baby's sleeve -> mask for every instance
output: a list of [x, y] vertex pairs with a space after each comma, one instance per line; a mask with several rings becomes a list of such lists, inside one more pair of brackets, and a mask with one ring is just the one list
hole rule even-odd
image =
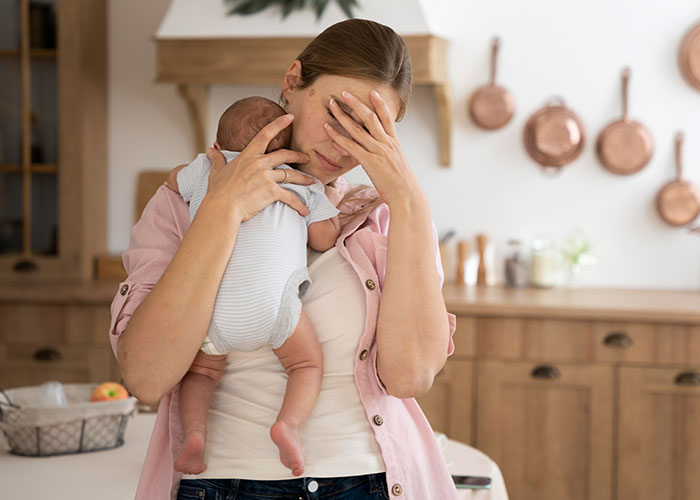
[[330, 202], [325, 193], [325, 188], [323, 184], [320, 180], [316, 180], [313, 185], [308, 186], [309, 194], [307, 208], [309, 209], [309, 213], [306, 217], [307, 228], [310, 224], [331, 218], [339, 214], [339, 210]]
[[199, 154], [188, 166], [180, 170], [177, 174], [177, 178], [178, 190], [185, 202], [190, 201], [194, 192], [195, 188], [201, 179], [202, 175], [208, 174], [207, 169], [208, 159], [206, 154]]

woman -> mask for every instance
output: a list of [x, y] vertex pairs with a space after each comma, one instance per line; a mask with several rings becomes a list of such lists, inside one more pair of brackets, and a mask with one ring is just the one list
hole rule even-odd
[[[403, 40], [390, 28], [367, 20], [348, 20], [332, 26], [313, 40], [288, 69], [282, 80], [282, 101], [290, 115], [280, 117], [261, 130], [244, 151], [228, 165], [214, 150], [207, 153], [214, 164], [206, 197], [190, 226], [187, 206], [177, 194], [161, 186], [132, 231], [131, 245], [122, 258], [129, 274], [113, 301], [110, 338], [128, 389], [143, 402], [161, 402], [136, 496], [137, 500], [179, 498], [298, 498], [447, 500], [457, 496], [431, 428], [413, 398], [426, 392], [453, 349], [454, 315], [447, 314], [440, 290], [443, 278], [428, 202], [405, 158], [395, 133], [394, 122], [403, 116], [411, 86], [410, 60]], [[318, 402], [304, 429], [305, 478], [293, 479], [281, 465], [267, 431], [276, 414], [284, 392], [285, 375], [269, 349], [228, 355], [226, 370], [213, 397], [208, 421], [207, 470], [198, 477], [185, 477], [173, 471], [173, 461], [182, 443], [177, 397], [179, 381], [190, 368], [205, 373], [208, 368], [195, 358], [208, 328], [220, 280], [235, 243], [238, 226], [273, 201], [282, 200], [305, 215], [306, 209], [292, 193], [276, 185], [281, 182], [308, 183], [300, 172], [271, 170], [282, 163], [290, 163], [338, 189], [343, 228], [334, 249], [308, 257], [312, 282], [302, 299], [324, 350], [324, 380]], [[339, 177], [361, 163], [376, 188], [351, 188]], [[293, 121], [292, 149], [265, 153], [268, 142]]]

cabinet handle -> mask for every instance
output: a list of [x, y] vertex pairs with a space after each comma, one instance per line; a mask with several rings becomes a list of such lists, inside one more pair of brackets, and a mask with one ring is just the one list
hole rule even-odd
[[534, 378], [553, 380], [560, 377], [560, 373], [555, 367], [547, 365], [536, 366], [532, 371], [530, 375]]
[[15, 263], [13, 267], [13, 271], [24, 273], [30, 273], [38, 271], [38, 265], [33, 261], [28, 259], [24, 259]]
[[675, 377], [675, 383], [680, 386], [693, 387], [700, 386], [700, 374], [696, 372], [682, 372]]
[[60, 361], [62, 358], [60, 352], [52, 348], [43, 348], [36, 351], [33, 356], [35, 361], [48, 362]]
[[607, 346], [625, 348], [632, 346], [633, 342], [632, 338], [624, 332], [613, 332], [606, 336], [603, 343]]

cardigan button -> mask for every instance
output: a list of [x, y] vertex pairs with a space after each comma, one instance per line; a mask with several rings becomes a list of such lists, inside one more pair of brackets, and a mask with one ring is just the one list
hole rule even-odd
[[378, 426], [381, 426], [383, 423], [383, 418], [379, 415], [375, 415], [373, 418], [374, 423]]
[[367, 358], [368, 354], [368, 350], [364, 349], [360, 354], [359, 358], [364, 361]]
[[365, 283], [367, 288], [370, 290], [374, 290], [376, 287], [376, 286], [375, 282], [371, 279], [367, 279]]
[[123, 296], [126, 295], [127, 292], [129, 288], [129, 286], [128, 284], [124, 284], [120, 289], [119, 293]]
[[395, 496], [400, 496], [402, 493], [403, 492], [402, 487], [401, 485], [397, 483], [392, 486], [392, 494]]

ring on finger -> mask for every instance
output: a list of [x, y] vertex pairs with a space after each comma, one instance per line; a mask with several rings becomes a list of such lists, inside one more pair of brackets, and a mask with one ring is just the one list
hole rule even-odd
[[286, 183], [286, 182], [288, 179], [288, 169], [283, 169], [285, 176], [281, 183]]

